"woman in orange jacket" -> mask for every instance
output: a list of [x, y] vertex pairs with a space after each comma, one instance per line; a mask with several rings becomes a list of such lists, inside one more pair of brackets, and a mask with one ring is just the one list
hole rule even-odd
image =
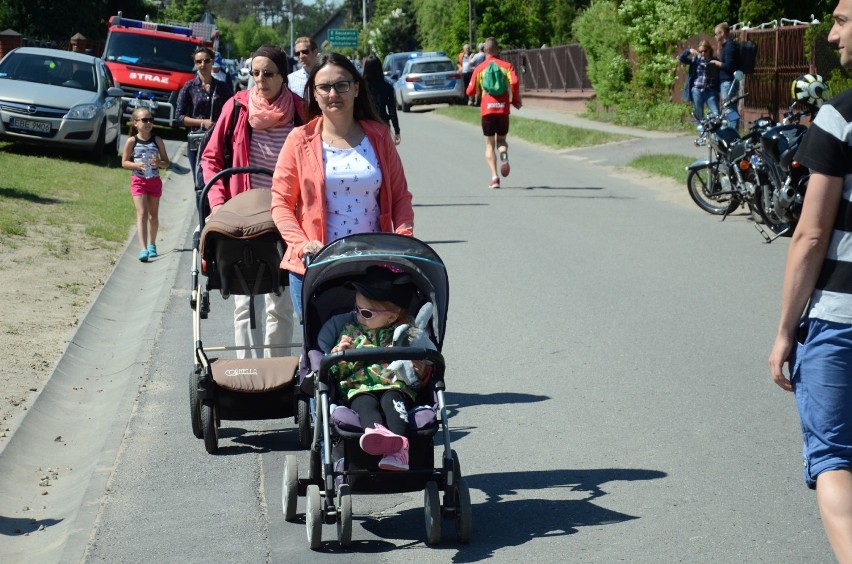
[[366, 83], [349, 59], [337, 53], [327, 53], [320, 58], [310, 74], [306, 88], [306, 125], [293, 130], [286, 140], [275, 167], [272, 186], [272, 216], [287, 245], [281, 267], [290, 272], [290, 290], [295, 312], [302, 317], [301, 289], [304, 272], [303, 257], [319, 251], [326, 243], [351, 234], [369, 232], [391, 232], [412, 236], [414, 215], [403, 167], [387, 125], [376, 115]]

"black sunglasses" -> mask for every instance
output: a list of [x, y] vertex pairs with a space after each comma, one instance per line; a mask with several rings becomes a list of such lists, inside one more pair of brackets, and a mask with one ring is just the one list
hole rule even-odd
[[137, 118], [137, 121], [147, 124], [155, 122], [154, 121], [154, 119], [149, 117], [147, 118]]
[[301, 50], [296, 50], [295, 53], [297, 55], [305, 55], [305, 56], [309, 55], [312, 51], [312, 49], [303, 49]]
[[258, 78], [262, 75], [265, 79], [269, 79], [278, 74], [277, 72], [269, 71], [252, 70], [250, 73], [254, 78]]

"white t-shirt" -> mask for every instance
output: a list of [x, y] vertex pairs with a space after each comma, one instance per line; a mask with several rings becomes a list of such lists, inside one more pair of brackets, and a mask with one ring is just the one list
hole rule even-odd
[[356, 148], [337, 149], [323, 142], [323, 157], [326, 182], [325, 187], [326, 231], [329, 242], [347, 235], [380, 231], [379, 192], [382, 180], [382, 175], [374, 149], [366, 136]]

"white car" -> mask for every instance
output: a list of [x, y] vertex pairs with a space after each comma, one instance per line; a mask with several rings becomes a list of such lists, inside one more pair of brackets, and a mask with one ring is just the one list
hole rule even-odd
[[461, 74], [451, 60], [443, 54], [415, 53], [410, 56], [394, 86], [397, 108], [409, 113], [413, 104], [461, 103], [465, 100], [464, 82]]
[[10, 51], [0, 62], [0, 139], [49, 146], [56, 146], [86, 151], [96, 158], [104, 154], [115, 155], [119, 152], [122, 89], [116, 87], [108, 69], [101, 59], [88, 55], [55, 49], [23, 47]]

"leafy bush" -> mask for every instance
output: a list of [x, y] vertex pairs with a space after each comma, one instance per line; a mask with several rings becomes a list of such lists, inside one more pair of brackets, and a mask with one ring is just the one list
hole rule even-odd
[[605, 110], [618, 106], [625, 95], [627, 86], [631, 79], [629, 63], [625, 55], [626, 49], [624, 42], [627, 36], [626, 29], [618, 22], [618, 9], [614, 0], [593, 0], [589, 7], [582, 12], [574, 22], [573, 32], [585, 50], [588, 63], [587, 72], [594, 87], [597, 99]]

